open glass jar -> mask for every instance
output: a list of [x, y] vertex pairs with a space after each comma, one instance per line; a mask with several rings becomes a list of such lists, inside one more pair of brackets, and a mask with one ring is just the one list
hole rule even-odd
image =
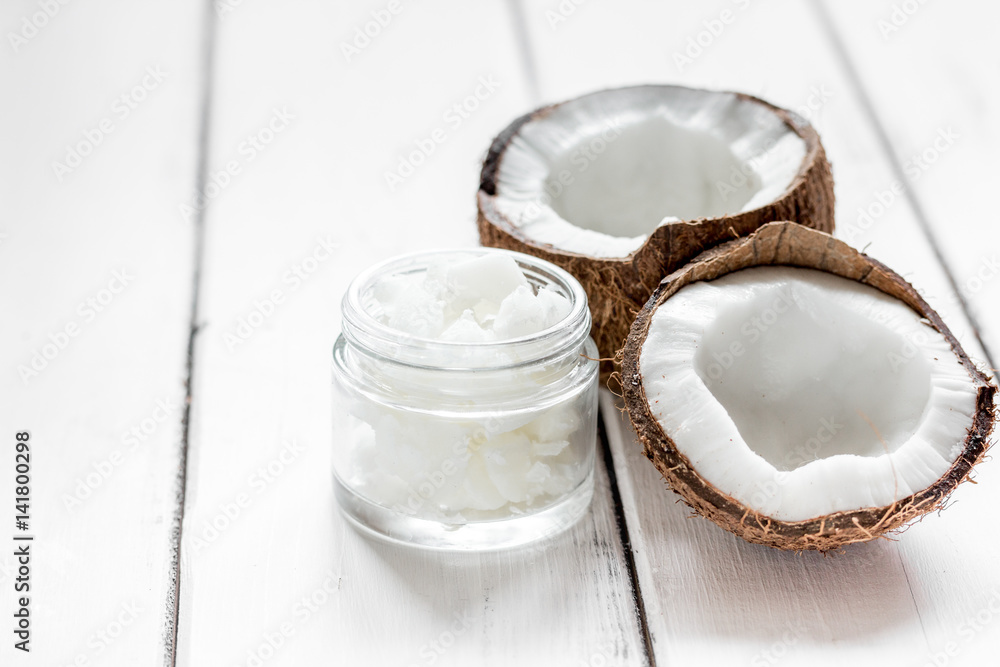
[[[548, 262], [522, 254], [492, 249], [472, 249], [423, 253], [396, 258], [373, 267], [355, 278], [342, 301], [342, 331], [333, 348], [334, 480], [339, 506], [356, 524], [383, 537], [428, 547], [455, 549], [489, 549], [515, 546], [548, 537], [571, 525], [586, 512], [592, 496], [596, 432], [598, 368], [596, 347], [589, 336], [591, 320], [584, 289], [570, 274]], [[429, 271], [429, 267], [480, 257], [500, 252], [513, 258], [536, 294], [542, 289], [553, 290], [569, 302], [568, 313], [555, 324], [535, 333], [493, 342], [453, 342], [411, 335], [384, 323], [375, 291], [382, 280]]]

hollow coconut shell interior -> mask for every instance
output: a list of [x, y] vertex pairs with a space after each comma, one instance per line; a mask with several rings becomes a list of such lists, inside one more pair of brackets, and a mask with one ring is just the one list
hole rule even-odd
[[[995, 385], [973, 363], [945, 324], [909, 283], [887, 267], [830, 235], [789, 222], [775, 222], [765, 225], [749, 237], [732, 241], [704, 252], [687, 265], [663, 279], [634, 322], [622, 353], [621, 382], [628, 414], [646, 454], [676, 493], [697, 513], [750, 542], [787, 550], [834, 550], [851, 543], [871, 540], [903, 526], [924, 514], [940, 508], [958, 485], [969, 478], [974, 466], [984, 458], [995, 419], [994, 406]], [[652, 414], [640, 369], [640, 357], [655, 310], [684, 287], [699, 281], [709, 281], [746, 268], [777, 265], [815, 269], [867, 285], [906, 304], [945, 338], [975, 389], [975, 412], [958, 455], [945, 474], [927, 488], [885, 506], [846, 511], [802, 521], [781, 521], [751, 510], [703, 478]]]
[[[796, 175], [782, 194], [769, 203], [754, 209], [722, 216], [667, 222], [655, 228], [641, 246], [625, 258], [594, 257], [567, 251], [531, 238], [503, 214], [498, 206], [498, 175], [507, 148], [524, 126], [551, 114], [560, 104], [543, 107], [515, 120], [495, 138], [483, 163], [479, 190], [477, 224], [482, 245], [513, 250], [540, 257], [566, 269], [581, 282], [587, 294], [593, 320], [592, 334], [602, 358], [602, 379], [607, 380], [614, 369], [611, 359], [619, 351], [637, 315], [663, 277], [679, 268], [703, 251], [731, 239], [746, 236], [772, 220], [788, 220], [831, 233], [834, 228], [834, 189], [831, 168], [817, 132], [800, 116], [755, 97], [739, 93], [718, 93], [736, 96], [739, 100], [759, 105], [762, 110], [775, 115], [804, 141], [806, 151]], [[681, 89], [676, 86], [647, 86], [656, 89]], [[614, 90], [591, 95], [615, 94]]]

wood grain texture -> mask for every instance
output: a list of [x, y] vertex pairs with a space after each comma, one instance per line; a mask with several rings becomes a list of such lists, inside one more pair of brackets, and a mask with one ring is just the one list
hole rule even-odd
[[[496, 130], [529, 104], [507, 7], [501, 3], [405, 3], [386, 28], [349, 61], [341, 49], [383, 4], [246, 3], [220, 18], [210, 173], [236, 160], [240, 170], [208, 205], [184, 549], [179, 665], [245, 665], [261, 658], [267, 665], [358, 664], [387, 665], [644, 664], [637, 619], [606, 478], [601, 469], [593, 512], [579, 525], [548, 545], [508, 553], [449, 556], [390, 546], [362, 537], [337, 513], [331, 485], [331, 347], [339, 329], [339, 301], [351, 277], [372, 262], [405, 251], [476, 243], [475, 198], [479, 162]], [[393, 190], [384, 177], [438, 127], [445, 133], [431, 155]], [[290, 118], [261, 151], [241, 150], [241, 144], [270, 125], [274, 108]], [[269, 312], [244, 340], [239, 328], [255, 309]], [[481, 99], [467, 103], [466, 118], [451, 109], [479, 91]]]
[[[622, 508], [599, 456], [596, 503], [584, 522], [548, 544], [504, 554], [438, 555], [382, 544], [358, 535], [336, 512], [330, 481], [329, 351], [339, 326], [339, 300], [351, 276], [375, 260], [405, 251], [476, 243], [474, 199], [480, 162], [495, 132], [528, 109], [608, 86], [660, 82], [745, 91], [798, 111], [819, 129], [835, 172], [839, 233], [914, 282], [975, 358], [986, 359], [954, 288], [956, 284], [994, 355], [1000, 348], [998, 233], [988, 211], [997, 174], [996, 6], [977, 0], [946, 3], [714, 0], [710, 2], [400, 1], [400, 10], [365, 43], [344, 50], [389, 3], [258, 2], [66, 3], [34, 33], [24, 32], [41, 3], [16, 0], [1, 9], [0, 87], [11, 96], [0, 115], [0, 301], [3, 374], [0, 378], [0, 441], [27, 427], [34, 443], [34, 652], [27, 657], [0, 642], [0, 665], [159, 665], [171, 659], [172, 549], [198, 210], [204, 208], [206, 224], [181, 591], [179, 665], [315, 664], [468, 665], [644, 665], [644, 643], [615, 511], [624, 515], [656, 661], [672, 664], [992, 665], [1000, 629], [1000, 574], [991, 565], [1000, 543], [989, 527], [1000, 489], [996, 463], [987, 462], [941, 516], [930, 516], [894, 541], [857, 545], [834, 557], [786, 554], [748, 544], [687, 512], [644, 458], [610, 393], [601, 396]], [[214, 106], [201, 201], [195, 191], [204, 64], [200, 44], [208, 11], [216, 11]], [[392, 188], [385, 178], [437, 128], [444, 130], [431, 155]], [[71, 323], [79, 329], [35, 377], [18, 373]], [[13, 558], [0, 554], [0, 611], [13, 610]], [[80, 142], [94, 144], [69, 171], [53, 169]], [[2, 462], [0, 498], [13, 497], [8, 461]], [[465, 114], [452, 109], [479, 89], [482, 95]]]
[[[0, 164], [0, 347], [3, 351], [0, 397], [2, 552], [0, 559], [0, 606], [5, 620], [0, 665], [161, 665], [170, 653], [173, 530], [192, 287], [193, 228], [177, 218], [177, 207], [196, 183], [201, 51], [175, 38], [179, 34], [201, 36], [204, 4], [185, 0], [154, 6], [112, 1], [60, 5], [46, 21], [38, 2], [5, 2], [0, 20], [4, 37], [0, 57], [0, 87], [6, 94], [0, 129], [4, 158]], [[13, 649], [13, 498], [14, 432], [29, 429], [33, 443], [31, 529], [34, 536], [30, 595], [33, 632], [30, 655]], [[15, 48], [10, 33], [29, 37]]]
[[[798, 664], [925, 664], [938, 652], [954, 649], [950, 664], [973, 664], [989, 646], [990, 625], [975, 629], [966, 619], [990, 612], [996, 574], [977, 566], [997, 544], [972, 526], [987, 524], [994, 493], [981, 484], [958, 491], [955, 506], [912, 527], [898, 543], [881, 542], [857, 546], [836, 557], [784, 554], [747, 544], [702, 520], [688, 518], [641, 453], [626, 425], [614, 421], [615, 407], [606, 396], [603, 411], [616, 452], [615, 461], [657, 658], [663, 664], [774, 664], [780, 661]], [[834, 168], [841, 236], [896, 269], [915, 284], [950, 325], [972, 356], [982, 360], [982, 352], [907, 199], [898, 195], [868, 224], [857, 225], [857, 208], [871, 206], [894, 179], [892, 165], [882, 150], [870, 119], [816, 15], [798, 2], [692, 4], [638, 2], [590, 3], [556, 19], [545, 6], [527, 10], [544, 102], [561, 100], [592, 89], [650, 81], [667, 81], [748, 92], [801, 112], [819, 129]], [[677, 59], [703, 31], [701, 48], [692, 48], [690, 62]], [[980, 473], [983, 480], [993, 475], [988, 462]], [[639, 26], [662, 26], [655, 32]]]
[[[823, 4], [835, 35], [846, 53], [845, 65], [856, 72], [856, 85], [871, 104], [897, 166], [896, 178], [905, 182], [918, 213], [942, 255], [962, 297], [977, 320], [984, 343], [994, 355], [1000, 350], [1000, 321], [996, 308], [1000, 276], [994, 268], [1000, 251], [1000, 232], [988, 213], [1000, 170], [994, 156], [1000, 145], [992, 122], [1000, 103], [994, 83], [998, 50], [990, 31], [999, 16], [996, 5], [964, 1], [936, 7], [929, 3], [898, 13], [890, 2], [855, 3], [851, 13], [834, 3]], [[996, 637], [1000, 636], [1000, 573], [980, 564], [992, 561], [1000, 540], [982, 527], [990, 524], [989, 508], [1000, 502], [1000, 473], [995, 462], [988, 462], [979, 469], [978, 486], [959, 494], [953, 507], [931, 521], [933, 528], [912, 531], [899, 544], [933, 654], [953, 652], [949, 665], [974, 665], [995, 663]], [[960, 310], [957, 295], [941, 286], [939, 295], [952, 311]]]

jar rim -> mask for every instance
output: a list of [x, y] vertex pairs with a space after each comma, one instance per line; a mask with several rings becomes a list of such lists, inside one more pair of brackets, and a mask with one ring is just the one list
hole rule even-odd
[[[342, 333], [350, 343], [370, 353], [389, 358], [402, 364], [433, 368], [489, 370], [535, 363], [581, 345], [590, 335], [591, 319], [586, 292], [578, 280], [565, 270], [550, 262], [527, 254], [496, 248], [473, 247], [419, 251], [396, 256], [377, 263], [355, 276], [342, 299]], [[407, 270], [413, 272], [424, 270], [437, 261], [453, 258], [472, 259], [490, 254], [500, 254], [512, 257], [529, 280], [534, 277], [540, 286], [550, 285], [560, 289], [571, 302], [570, 312], [558, 322], [536, 333], [495, 341], [480, 342], [446, 341], [410, 334], [378, 321], [366, 308], [362, 299], [378, 280]], [[460, 360], [469, 349], [507, 352], [508, 361], [497, 364]]]

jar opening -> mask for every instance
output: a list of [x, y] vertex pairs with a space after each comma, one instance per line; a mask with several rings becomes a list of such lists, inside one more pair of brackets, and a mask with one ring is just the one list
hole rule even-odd
[[[579, 282], [564, 270], [544, 260], [520, 253], [490, 248], [474, 248], [415, 253], [394, 258], [373, 266], [355, 278], [347, 290], [342, 303], [344, 336], [356, 348], [371, 355], [383, 357], [402, 364], [421, 367], [478, 370], [492, 370], [534, 363], [578, 349], [589, 335], [591, 323], [586, 294]], [[495, 340], [468, 342], [425, 337], [391, 326], [380, 319], [379, 304], [374, 295], [376, 286], [393, 277], [426, 274], [431, 267], [452, 264], [488, 255], [504, 255], [513, 258], [536, 296], [543, 289], [552, 291], [568, 301], [568, 313], [556, 322], [536, 332]]]

